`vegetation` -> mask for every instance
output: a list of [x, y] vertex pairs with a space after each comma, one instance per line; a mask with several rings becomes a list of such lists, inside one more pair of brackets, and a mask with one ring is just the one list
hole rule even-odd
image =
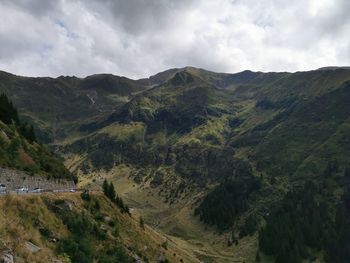
[[[9, 251], [17, 258], [21, 258], [24, 263], [45, 263], [59, 260], [65, 263], [90, 263], [95, 262], [112, 263], [117, 262], [124, 263], [135, 262], [136, 255], [145, 262], [154, 262], [158, 260], [159, 253], [163, 253], [166, 258], [172, 258], [174, 253], [182, 255], [180, 251], [168, 246], [168, 250], [162, 249], [161, 245], [164, 241], [164, 237], [153, 230], [142, 230], [137, 223], [129, 216], [121, 213], [108, 198], [100, 194], [90, 193], [90, 200], [82, 199], [78, 193], [63, 193], [59, 195], [55, 194], [44, 193], [40, 195], [28, 195], [14, 196], [10, 195], [0, 198], [0, 227], [2, 250]], [[29, 253], [23, 244], [28, 241], [41, 248], [37, 253]], [[147, 245], [147, 250], [143, 249]]]
[[141, 228], [144, 230], [145, 229], [145, 225], [144, 220], [141, 216], [139, 222]]
[[240, 229], [239, 230], [239, 238], [242, 238], [246, 236], [251, 236], [258, 230], [259, 222], [260, 220], [256, 217], [258, 216], [251, 215], [247, 217], [244, 223]]
[[8, 124], [12, 124], [13, 122], [17, 124], [19, 124], [19, 120], [17, 110], [13, 105], [12, 103], [5, 94], [1, 94], [0, 97], [0, 119], [3, 123]]
[[53, 178], [57, 179], [62, 178], [77, 179], [63, 166], [63, 159], [59, 157], [46, 147], [37, 143], [33, 126], [25, 123], [21, 123], [18, 117], [17, 110], [9, 100], [6, 95], [2, 94], [0, 97], [0, 106], [1, 110], [0, 121], [0, 165], [4, 167], [10, 167], [26, 171], [32, 174], [41, 174], [49, 178]]
[[124, 203], [121, 197], [120, 197], [116, 194], [114, 186], [112, 182], [108, 183], [109, 182], [105, 179], [102, 186], [103, 192], [105, 195], [107, 197], [121, 209], [119, 210], [123, 213], [126, 213], [130, 215], [129, 207]]
[[[146, 218], [162, 215], [167, 219], [160, 223], [170, 232], [192, 240], [192, 229], [181, 228], [192, 212], [182, 209], [181, 204], [190, 204], [203, 222], [214, 226], [221, 231], [232, 231], [234, 235], [233, 241], [238, 243], [238, 237], [244, 239], [235, 246], [231, 246], [232, 251], [244, 244], [251, 247], [252, 256], [264, 263], [267, 253], [279, 261], [288, 260], [298, 262], [305, 258], [321, 257], [324, 253], [328, 261], [341, 262], [346, 254], [347, 222], [342, 214], [346, 214], [346, 176], [339, 175], [350, 162], [350, 70], [344, 69], [290, 73], [266, 73], [246, 71], [235, 74], [221, 74], [193, 68], [167, 70], [148, 79], [136, 81], [109, 75], [97, 75], [83, 79], [62, 77], [56, 79], [34, 78], [23, 78], [4, 73], [0, 74], [0, 87], [19, 107], [21, 118], [33, 124], [39, 141], [55, 141], [55, 146], [73, 162], [72, 169], [86, 174], [92, 171], [97, 173], [114, 172], [115, 167], [126, 166], [136, 184], [135, 188], [157, 208], [165, 202], [171, 208], [163, 212], [153, 210]], [[1, 130], [5, 131], [6, 136], [1, 135], [0, 160], [6, 166], [36, 171], [53, 176], [60, 174], [57, 163], [37, 154], [39, 147], [32, 135], [29, 126], [21, 133], [14, 109], [10, 124], [4, 124]], [[105, 194], [123, 211], [128, 211], [110, 183], [106, 183]], [[255, 240], [256, 232], [260, 232], [260, 251], [256, 253]], [[209, 256], [202, 261], [219, 260]], [[326, 239], [334, 241], [331, 249]], [[27, 161], [25, 167], [18, 156]], [[151, 211], [146, 204], [142, 209]], [[304, 187], [312, 189], [306, 193]]]
[[[227, 179], [218, 186], [204, 198], [200, 205], [195, 210], [195, 215], [199, 215], [201, 220], [208, 224], [217, 226], [220, 230], [224, 230], [233, 225], [240, 215], [248, 209], [248, 201], [251, 194], [257, 192], [260, 187], [260, 179], [252, 175], [250, 170], [243, 166], [241, 170], [237, 171], [235, 177]], [[250, 229], [250, 226], [246, 227]]]
[[63, 222], [67, 227], [71, 234], [68, 237], [61, 241], [58, 251], [61, 253], [66, 253], [74, 263], [87, 263], [94, 262], [96, 259], [101, 262], [131, 262], [130, 258], [126, 254], [122, 247], [117, 244], [111, 244], [112, 246], [107, 247], [101, 251], [96, 252], [96, 236], [99, 242], [106, 239], [106, 234], [101, 230], [96, 222], [86, 214], [80, 214], [69, 212], [59, 216], [63, 218]]
[[[334, 204], [334, 189], [336, 182], [328, 176], [334, 176], [338, 169], [332, 164], [327, 166], [323, 176], [318, 182], [310, 181], [299, 189], [289, 192], [275, 210], [266, 219], [266, 226], [259, 232], [259, 245], [261, 250], [266, 254], [276, 256], [276, 263], [283, 262], [299, 263], [304, 259], [313, 259], [313, 251], [326, 251], [325, 258], [327, 262], [347, 262], [349, 257], [350, 225], [349, 217], [350, 213], [349, 204], [349, 183], [345, 184], [344, 189], [344, 194], [336, 206]], [[341, 181], [347, 181], [345, 174]], [[330, 170], [332, 166], [336, 170]]]
[[21, 124], [19, 119], [17, 110], [13, 104], [8, 98], [5, 94], [1, 94], [0, 97], [0, 119], [4, 124], [9, 125], [14, 124], [21, 135], [31, 143], [37, 140], [36, 139], [36, 138], [33, 125], [29, 125], [26, 123]]

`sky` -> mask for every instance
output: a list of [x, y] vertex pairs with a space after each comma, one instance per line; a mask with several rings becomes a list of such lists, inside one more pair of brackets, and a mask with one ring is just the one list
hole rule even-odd
[[146, 77], [170, 68], [189, 66], [194, 66], [218, 72], [239, 72], [247, 69], [255, 71], [295, 71], [310, 70], [325, 66], [350, 66], [350, 0], [344, 0], [0, 0], [0, 70], [27, 76], [46, 76], [75, 75], [81, 77], [98, 73], [110, 73], [136, 79]]

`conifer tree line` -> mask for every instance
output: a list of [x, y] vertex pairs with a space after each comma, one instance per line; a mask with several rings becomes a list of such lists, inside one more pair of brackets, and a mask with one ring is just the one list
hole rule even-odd
[[0, 120], [4, 123], [8, 125], [13, 124], [15, 124], [20, 134], [25, 137], [28, 141], [32, 142], [36, 141], [36, 138], [33, 126], [26, 123], [21, 123], [18, 116], [18, 112], [16, 108], [13, 104], [8, 98], [5, 94], [1, 94], [0, 97]]
[[12, 124], [12, 122], [19, 124], [19, 121], [17, 109], [15, 108], [13, 104], [8, 98], [5, 94], [1, 94], [0, 97], [0, 120], [6, 124]]
[[[330, 163], [327, 167], [319, 180], [307, 182], [302, 188], [291, 191], [284, 198], [281, 203], [266, 219], [266, 225], [259, 233], [259, 247], [261, 251], [268, 255], [273, 255], [276, 259], [276, 263], [300, 263], [305, 259], [312, 261], [316, 259], [314, 256], [316, 251], [325, 251], [324, 261], [331, 263], [345, 263], [349, 262], [350, 256], [350, 171], [348, 167], [341, 176], [336, 176], [339, 170], [339, 166], [334, 163]], [[337, 197], [334, 195], [335, 183], [343, 189], [343, 195], [334, 206], [334, 201]]]
[[258, 191], [261, 186], [261, 179], [253, 175], [250, 169], [241, 170], [238, 176], [229, 178], [227, 179], [219, 185], [203, 199], [199, 206], [195, 210], [195, 215], [199, 215], [200, 220], [207, 224], [215, 226], [222, 232], [232, 226], [241, 214], [249, 208], [248, 201], [251, 194]]
[[37, 141], [33, 126], [20, 120], [18, 114], [17, 109], [5, 94], [0, 94], [0, 124], [1, 128], [6, 135], [8, 140], [0, 136], [0, 167], [10, 167], [25, 171], [32, 175], [37, 174], [41, 174], [47, 176], [48, 179], [57, 178], [55, 179], [66, 178], [73, 179], [76, 183], [77, 177], [70, 173], [64, 165], [61, 158], [48, 148], [43, 145], [32, 144]]
[[129, 207], [123, 202], [122, 198], [117, 195], [113, 184], [112, 182], [108, 183], [109, 182], [105, 179], [102, 186], [103, 192], [109, 199], [119, 207], [121, 212], [123, 213], [127, 213], [130, 215]]
[[[324, 255], [324, 261], [328, 263], [348, 263], [350, 256], [350, 167], [342, 169], [337, 161], [330, 161], [321, 174], [314, 179], [310, 179], [304, 184], [297, 184], [291, 191], [287, 192], [282, 200], [275, 204], [271, 212], [264, 216], [266, 224], [262, 224], [261, 218], [252, 215], [246, 218], [240, 229], [239, 238], [254, 234], [258, 229], [259, 237], [259, 249], [256, 255], [256, 261], [259, 262], [261, 253], [275, 257], [275, 263], [300, 263], [306, 260], [312, 261], [316, 260], [315, 255]], [[261, 179], [248, 172], [234, 178], [229, 178], [223, 182], [204, 198], [195, 211], [195, 215], [199, 215], [201, 221], [207, 224], [216, 226], [219, 230], [224, 231], [233, 226], [240, 215], [246, 211], [249, 206], [248, 200], [251, 193], [258, 191], [261, 186]], [[233, 239], [229, 241], [230, 245], [234, 239], [238, 243], [237, 237], [233, 234]], [[335, 191], [343, 191], [341, 198]]]

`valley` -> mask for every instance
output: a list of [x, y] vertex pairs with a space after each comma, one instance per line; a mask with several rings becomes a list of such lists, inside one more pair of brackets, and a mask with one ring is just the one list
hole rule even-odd
[[[165, 251], [169, 262], [181, 262], [171, 252], [180, 255], [184, 262], [286, 262], [297, 263], [309, 259], [313, 262], [332, 262], [333, 253], [327, 241], [328, 234], [338, 238], [337, 249], [346, 255], [344, 240], [334, 222], [349, 211], [338, 212], [338, 207], [347, 202], [348, 170], [350, 163], [350, 70], [346, 68], [334, 68], [293, 73], [283, 72], [265, 73], [248, 71], [232, 74], [211, 72], [200, 68], [188, 67], [164, 71], [147, 79], [134, 80], [112, 75], [102, 74], [81, 78], [63, 76], [56, 78], [33, 78], [17, 76], [4, 72], [0, 73], [0, 90], [17, 106], [19, 117], [33, 126], [39, 142], [47, 144], [53, 153], [62, 157], [67, 171], [65, 177], [75, 177], [78, 187], [99, 191], [105, 179], [113, 183], [117, 192], [129, 206], [133, 219], [144, 218], [149, 235], [160, 236], [167, 241], [172, 250]], [[290, 203], [305, 185], [310, 185], [310, 196], [300, 196], [312, 201], [309, 209], [300, 209], [298, 216], [306, 219], [293, 224], [299, 234], [297, 243], [283, 228], [274, 229], [273, 224], [289, 224]], [[312, 224], [326, 234], [309, 236], [307, 224]], [[287, 239], [267, 247], [264, 242], [275, 243], [269, 231]], [[39, 164], [35, 173], [50, 174]], [[310, 221], [320, 213], [321, 221]], [[274, 217], [276, 211], [281, 211], [281, 217]], [[153, 252], [146, 257], [156, 258]], [[132, 242], [125, 236], [122, 241]], [[307, 211], [314, 211], [313, 215], [307, 215]], [[29, 166], [20, 169], [31, 171]], [[301, 244], [290, 248], [291, 243]], [[76, 203], [82, 203], [73, 195]], [[319, 204], [327, 208], [320, 209]]]

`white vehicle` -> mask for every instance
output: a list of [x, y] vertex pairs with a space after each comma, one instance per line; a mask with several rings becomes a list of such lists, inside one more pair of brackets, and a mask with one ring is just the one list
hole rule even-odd
[[2, 192], [6, 192], [6, 186], [4, 184], [0, 184], [0, 190], [1, 194]]
[[21, 187], [19, 188], [18, 188], [14, 191], [19, 192], [28, 192], [29, 191], [28, 187]]
[[39, 188], [35, 188], [29, 192], [34, 193], [39, 193], [43, 192], [43, 189]]

